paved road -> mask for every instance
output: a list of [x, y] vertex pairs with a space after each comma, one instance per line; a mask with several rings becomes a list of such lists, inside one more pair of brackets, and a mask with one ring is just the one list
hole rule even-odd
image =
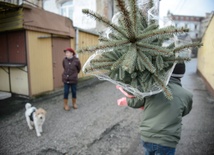
[[[142, 148], [140, 144], [139, 132], [138, 128], [140, 119], [141, 110], [136, 110], [126, 107], [118, 107], [115, 101], [123, 95], [116, 90], [114, 85], [108, 82], [103, 82], [92, 86], [79, 89], [78, 94], [78, 101], [79, 109], [66, 112], [62, 109], [62, 95], [57, 95], [49, 99], [41, 100], [31, 103], [37, 107], [41, 107], [47, 110], [47, 118], [43, 128], [44, 134], [38, 138], [35, 132], [28, 129], [24, 116], [24, 105], [27, 100], [20, 100], [18, 98], [0, 101], [0, 107], [6, 102], [12, 110], [8, 111], [8, 107], [3, 109], [5, 109], [0, 118], [0, 155], [138, 155], [142, 154]], [[187, 66], [187, 73], [183, 81], [184, 87], [191, 90], [194, 95], [194, 100], [193, 109], [190, 114], [184, 117], [183, 124], [183, 128], [181, 140], [177, 148], [176, 155], [214, 155], [214, 127], [213, 123], [214, 113], [214, 100], [208, 93], [201, 78], [196, 73], [196, 59], [193, 59]]]
[[[104, 82], [92, 86], [83, 88], [78, 91], [78, 105], [79, 109], [68, 112], [64, 111], [62, 105], [63, 107], [62, 95], [57, 96], [47, 100], [33, 103], [36, 107], [43, 107], [47, 112], [47, 118], [43, 128], [44, 134], [38, 138], [35, 132], [28, 129], [24, 115], [25, 110], [24, 107], [25, 101], [23, 102], [16, 100], [9, 99], [9, 105], [12, 107], [11, 114], [8, 114], [7, 110], [3, 113], [5, 114], [0, 120], [0, 154], [5, 155], [48, 155], [46, 154], [55, 155], [69, 155], [73, 154], [84, 155], [118, 155], [126, 153], [132, 143], [138, 136], [139, 116], [140, 112], [127, 107], [118, 107], [115, 101], [123, 95], [116, 89], [114, 85], [108, 82]], [[14, 111], [17, 108], [21, 110]]]

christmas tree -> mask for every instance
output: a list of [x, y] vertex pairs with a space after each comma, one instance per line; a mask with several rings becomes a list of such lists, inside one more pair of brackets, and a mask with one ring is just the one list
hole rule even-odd
[[[123, 0], [116, 0], [119, 12], [117, 14], [117, 22], [113, 22], [98, 14], [87, 9], [82, 10], [84, 14], [86, 14], [109, 27], [110, 31], [107, 36], [100, 33], [99, 39], [100, 43], [98, 46], [88, 47], [78, 50], [79, 53], [88, 52], [100, 52], [98, 56], [90, 60], [89, 64], [84, 71], [86, 73], [97, 71], [108, 75], [112, 80], [123, 83], [141, 92], [149, 92], [153, 91], [153, 87], [161, 88], [168, 99], [172, 99], [171, 93], [167, 85], [166, 78], [167, 74], [175, 63], [181, 63], [185, 61], [189, 61], [190, 57], [179, 57], [178, 53], [188, 48], [195, 47], [200, 47], [201, 43], [192, 43], [177, 47], [175, 47], [173, 43], [166, 47], [162, 46], [163, 41], [167, 40], [175, 34], [184, 33], [188, 32], [189, 30], [185, 28], [176, 28], [172, 26], [161, 28], [153, 21], [148, 21], [147, 17], [138, 6], [136, 0], [128, 0], [128, 4]], [[136, 93], [130, 92], [127, 88], [123, 88], [137, 97], [142, 98]]]

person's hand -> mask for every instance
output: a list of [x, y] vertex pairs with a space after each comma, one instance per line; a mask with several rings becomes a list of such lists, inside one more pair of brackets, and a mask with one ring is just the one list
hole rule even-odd
[[124, 91], [122, 87], [118, 85], [115, 87], [120, 90], [126, 97], [130, 98], [134, 98], [136, 96], [131, 95]]
[[[123, 89], [121, 86], [117, 85], [116, 88], [120, 90], [126, 97], [122, 97], [123, 98], [118, 99], [117, 102], [118, 106], [128, 106], [127, 100], [126, 96], [127, 97], [130, 98], [135, 98], [135, 96], [129, 94], [125, 91]], [[143, 110], [144, 110], [144, 107], [139, 108]]]
[[117, 100], [118, 107], [119, 106], [127, 106], [128, 104], [126, 98], [127, 97], [124, 97]]
[[127, 106], [128, 104], [126, 98], [127, 96], [129, 98], [133, 98], [136, 96], [131, 95], [124, 91], [122, 87], [117, 85], [116, 88], [120, 90], [126, 97], [125, 97], [118, 99], [117, 102], [118, 106]]

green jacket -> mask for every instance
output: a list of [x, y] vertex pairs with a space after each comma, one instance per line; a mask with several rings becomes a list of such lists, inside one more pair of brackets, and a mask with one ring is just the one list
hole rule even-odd
[[161, 145], [175, 148], [178, 143], [180, 139], [182, 123], [182, 117], [188, 114], [192, 107], [192, 99], [193, 95], [188, 91], [186, 89], [182, 88], [181, 84], [179, 80], [172, 77], [168, 85], [173, 95], [173, 100], [167, 100], [163, 93], [161, 93], [148, 97], [147, 96], [144, 100], [140, 100], [136, 98], [132, 99], [128, 98], [127, 97], [128, 105], [133, 108], [139, 108], [144, 106], [144, 110], [142, 112], [142, 121], [140, 127], [142, 139], [143, 141], [153, 143], [159, 144]]

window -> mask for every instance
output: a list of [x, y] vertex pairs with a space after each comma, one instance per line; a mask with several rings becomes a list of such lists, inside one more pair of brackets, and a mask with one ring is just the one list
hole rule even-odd
[[195, 24], [195, 31], [197, 28], [197, 24]]
[[24, 0], [18, 0], [17, 4], [20, 5], [24, 2], [21, 2]]
[[74, 9], [73, 5], [73, 1], [67, 1], [69, 2], [62, 3], [61, 8], [61, 15], [65, 16], [71, 19], [73, 19], [73, 7]]

